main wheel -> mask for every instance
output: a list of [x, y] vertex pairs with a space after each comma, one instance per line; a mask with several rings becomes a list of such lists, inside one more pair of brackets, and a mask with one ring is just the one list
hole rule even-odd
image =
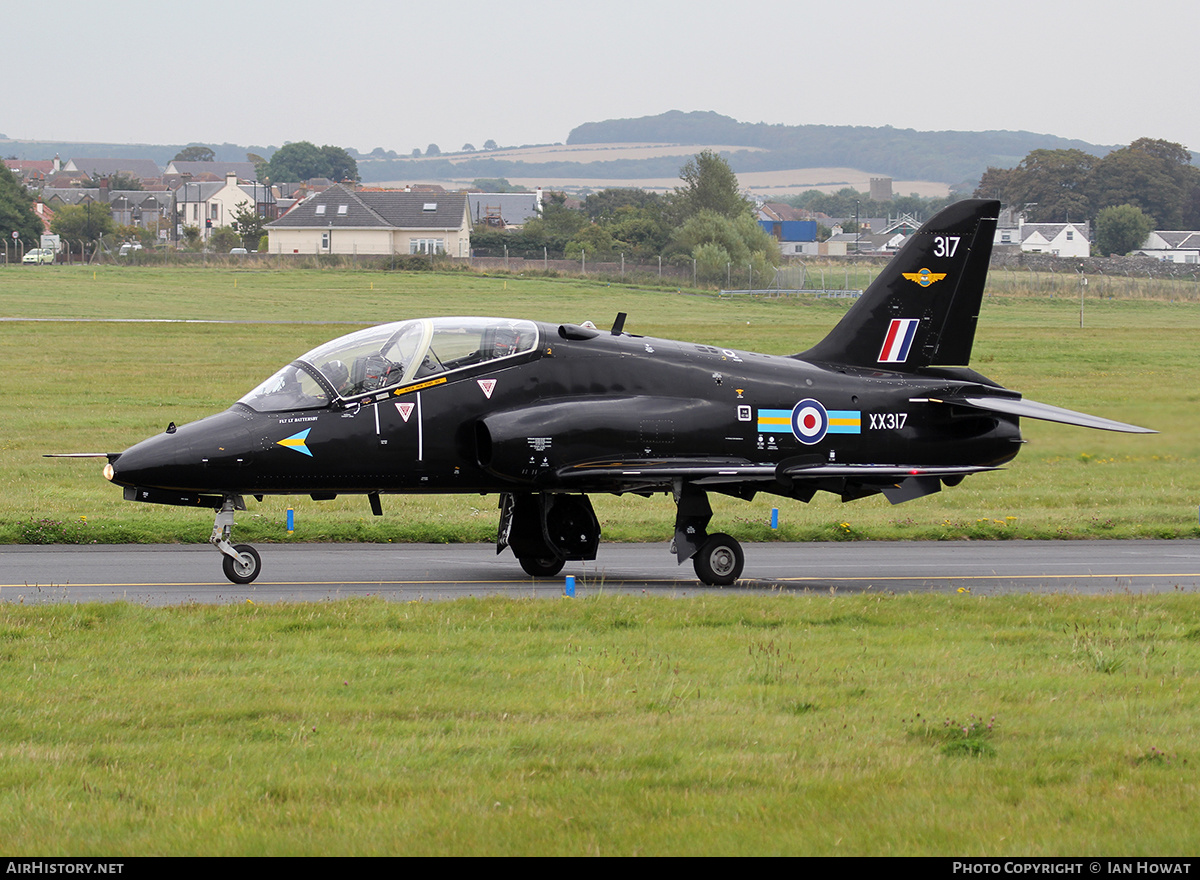
[[727, 534], [717, 533], [708, 536], [693, 558], [694, 569], [698, 578], [705, 584], [715, 586], [727, 586], [733, 584], [741, 574], [744, 566], [744, 555], [739, 543]]
[[565, 564], [565, 560], [559, 559], [555, 557], [537, 558], [525, 556], [518, 559], [519, 563], [526, 573], [534, 577], [552, 577], [560, 572]]
[[235, 559], [222, 553], [222, 561], [224, 573], [228, 580], [236, 584], [247, 584], [253, 582], [261, 572], [261, 561], [258, 552], [250, 545], [241, 544], [233, 546], [239, 556]]

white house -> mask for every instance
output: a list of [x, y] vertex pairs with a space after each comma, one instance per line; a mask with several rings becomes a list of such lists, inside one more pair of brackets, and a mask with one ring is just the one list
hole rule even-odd
[[239, 184], [236, 174], [231, 171], [226, 174], [225, 182], [190, 182], [181, 184], [175, 191], [175, 198], [178, 220], [181, 226], [197, 226], [201, 231], [202, 238], [207, 239], [214, 228], [231, 225], [239, 208], [253, 206], [262, 217], [272, 219], [276, 216], [275, 197], [270, 187], [263, 184]]
[[1070, 223], [1025, 223], [1023, 216], [1018, 215], [1016, 225], [1012, 224], [1010, 212], [1004, 211], [995, 233], [994, 246], [1019, 246], [1023, 253], [1043, 253], [1072, 258], [1085, 258], [1090, 256], [1090, 222]]
[[390, 191], [357, 191], [339, 184], [299, 202], [285, 215], [267, 225], [272, 253], [317, 254], [418, 254], [441, 253], [456, 257], [470, 256], [471, 219], [466, 195], [462, 193], [433, 193]]
[[1141, 255], [1153, 257], [1161, 261], [1185, 264], [1193, 264], [1200, 263], [1200, 231], [1152, 231], [1140, 249], [1133, 251], [1133, 255]]

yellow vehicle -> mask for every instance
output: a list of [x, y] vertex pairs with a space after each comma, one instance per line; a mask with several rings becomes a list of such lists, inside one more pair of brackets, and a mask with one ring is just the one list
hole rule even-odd
[[54, 253], [52, 249], [48, 248], [35, 248], [26, 253], [22, 259], [22, 263], [27, 264], [52, 264], [54, 261]]

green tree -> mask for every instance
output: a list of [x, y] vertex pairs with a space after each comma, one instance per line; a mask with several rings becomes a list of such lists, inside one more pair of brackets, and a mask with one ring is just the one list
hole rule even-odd
[[982, 197], [994, 198], [997, 190], [1003, 189], [1002, 201], [1015, 208], [1024, 208], [1026, 216], [1032, 222], [1064, 222], [1071, 219], [1082, 220], [1092, 215], [1092, 203], [1088, 195], [1089, 180], [1097, 163], [1097, 157], [1078, 149], [1032, 150], [1007, 176], [992, 173], [994, 169], [989, 169], [976, 192]]
[[213, 162], [215, 159], [215, 153], [211, 148], [200, 145], [189, 145], [178, 152], [174, 157], [173, 161], [194, 161]]
[[257, 177], [260, 181], [266, 179], [266, 175], [269, 165], [268, 160], [257, 154], [247, 151], [246, 156], [247, 161], [253, 163], [255, 167]]
[[522, 245], [532, 251], [540, 251], [543, 247], [554, 253], [562, 253], [568, 242], [588, 224], [587, 216], [581, 211], [567, 207], [564, 196], [560, 193], [551, 193], [544, 196], [542, 217], [529, 220], [525, 223], [520, 236]]
[[329, 164], [329, 172], [326, 176], [340, 182], [348, 181], [357, 183], [360, 179], [356, 161], [346, 149], [336, 146], [326, 145], [319, 148]]
[[704, 150], [688, 160], [680, 170], [680, 178], [685, 185], [675, 189], [671, 202], [676, 222], [680, 224], [701, 211], [711, 211], [730, 218], [753, 211], [753, 203], [741, 194], [736, 176], [727, 162], [712, 150]]
[[192, 225], [187, 225], [182, 228], [184, 250], [192, 251], [200, 251], [203, 245], [203, 242], [200, 227]]
[[665, 221], [661, 209], [624, 206], [617, 209], [614, 216], [604, 225], [625, 251], [639, 258], [645, 258], [662, 253], [670, 237], [670, 230]]
[[319, 148], [310, 142], [302, 141], [286, 144], [273, 154], [265, 169], [265, 178], [272, 183], [301, 182], [320, 176], [336, 180], [359, 180], [357, 162], [342, 148], [328, 145]]
[[137, 241], [147, 248], [153, 247], [158, 241], [153, 230], [131, 224], [121, 224], [114, 227], [114, 235], [121, 241]]
[[1095, 244], [1099, 255], [1124, 255], [1141, 246], [1154, 227], [1153, 220], [1134, 205], [1107, 206], [1097, 214], [1095, 228]]
[[431, 157], [440, 156], [441, 152], [440, 147], [435, 143], [430, 143], [427, 147], [425, 153], [426, 156]]
[[25, 250], [38, 246], [43, 228], [42, 222], [35, 213], [33, 197], [7, 167], [0, 165], [0, 235], [4, 235], [11, 243], [11, 233], [16, 232]]
[[51, 223], [51, 231], [59, 235], [75, 253], [79, 253], [79, 241], [90, 243], [103, 236], [114, 232], [116, 227], [112, 217], [109, 205], [96, 202], [90, 202], [79, 205], [65, 205], [57, 209]]
[[698, 278], [709, 283], [723, 283], [736, 272], [739, 278], [748, 277], [752, 271], [755, 278], [769, 280], [771, 269], [780, 262], [778, 243], [762, 229], [752, 215], [747, 213], [731, 218], [712, 211], [704, 210], [693, 216], [674, 232], [668, 252], [696, 259]]
[[109, 176], [107, 183], [109, 191], [144, 191], [140, 180], [132, 175], [121, 172], [117, 172]]
[[264, 231], [265, 219], [258, 214], [254, 207], [247, 202], [240, 202], [235, 208], [231, 226], [241, 239], [242, 246], [250, 250], [256, 249], [259, 241]]
[[1190, 164], [1190, 153], [1180, 144], [1142, 137], [1125, 148], [1113, 151], [1097, 162], [1088, 183], [1092, 203], [1097, 209], [1123, 205], [1136, 206], [1151, 217], [1160, 228], [1177, 229], [1181, 227], [1185, 211], [1195, 190], [1200, 186], [1200, 170]]
[[1015, 169], [1008, 168], [988, 167], [981, 177], [979, 184], [974, 192], [974, 197], [1000, 200], [1004, 205], [1012, 205], [1016, 203], [1015, 190], [1017, 183]]
[[617, 252], [617, 243], [607, 229], [598, 224], [591, 223], [580, 229], [564, 248], [564, 258], [569, 259], [578, 259], [582, 251], [590, 258], [601, 259], [610, 257]]
[[232, 248], [242, 246], [242, 240], [235, 230], [229, 226], [221, 226], [212, 230], [207, 243], [210, 250], [216, 253], [223, 254], [228, 253]]
[[583, 210], [593, 222], [608, 222], [613, 220], [620, 209], [627, 207], [662, 212], [664, 200], [660, 194], [636, 188], [608, 188], [588, 195], [583, 202]]

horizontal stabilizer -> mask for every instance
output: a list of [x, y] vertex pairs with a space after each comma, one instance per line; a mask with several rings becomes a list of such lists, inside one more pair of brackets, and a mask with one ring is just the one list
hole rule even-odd
[[931, 399], [931, 402], [962, 406], [994, 412], [1102, 430], [1130, 433], [1159, 433], [1154, 430], [1021, 398], [964, 396], [951, 398]]

